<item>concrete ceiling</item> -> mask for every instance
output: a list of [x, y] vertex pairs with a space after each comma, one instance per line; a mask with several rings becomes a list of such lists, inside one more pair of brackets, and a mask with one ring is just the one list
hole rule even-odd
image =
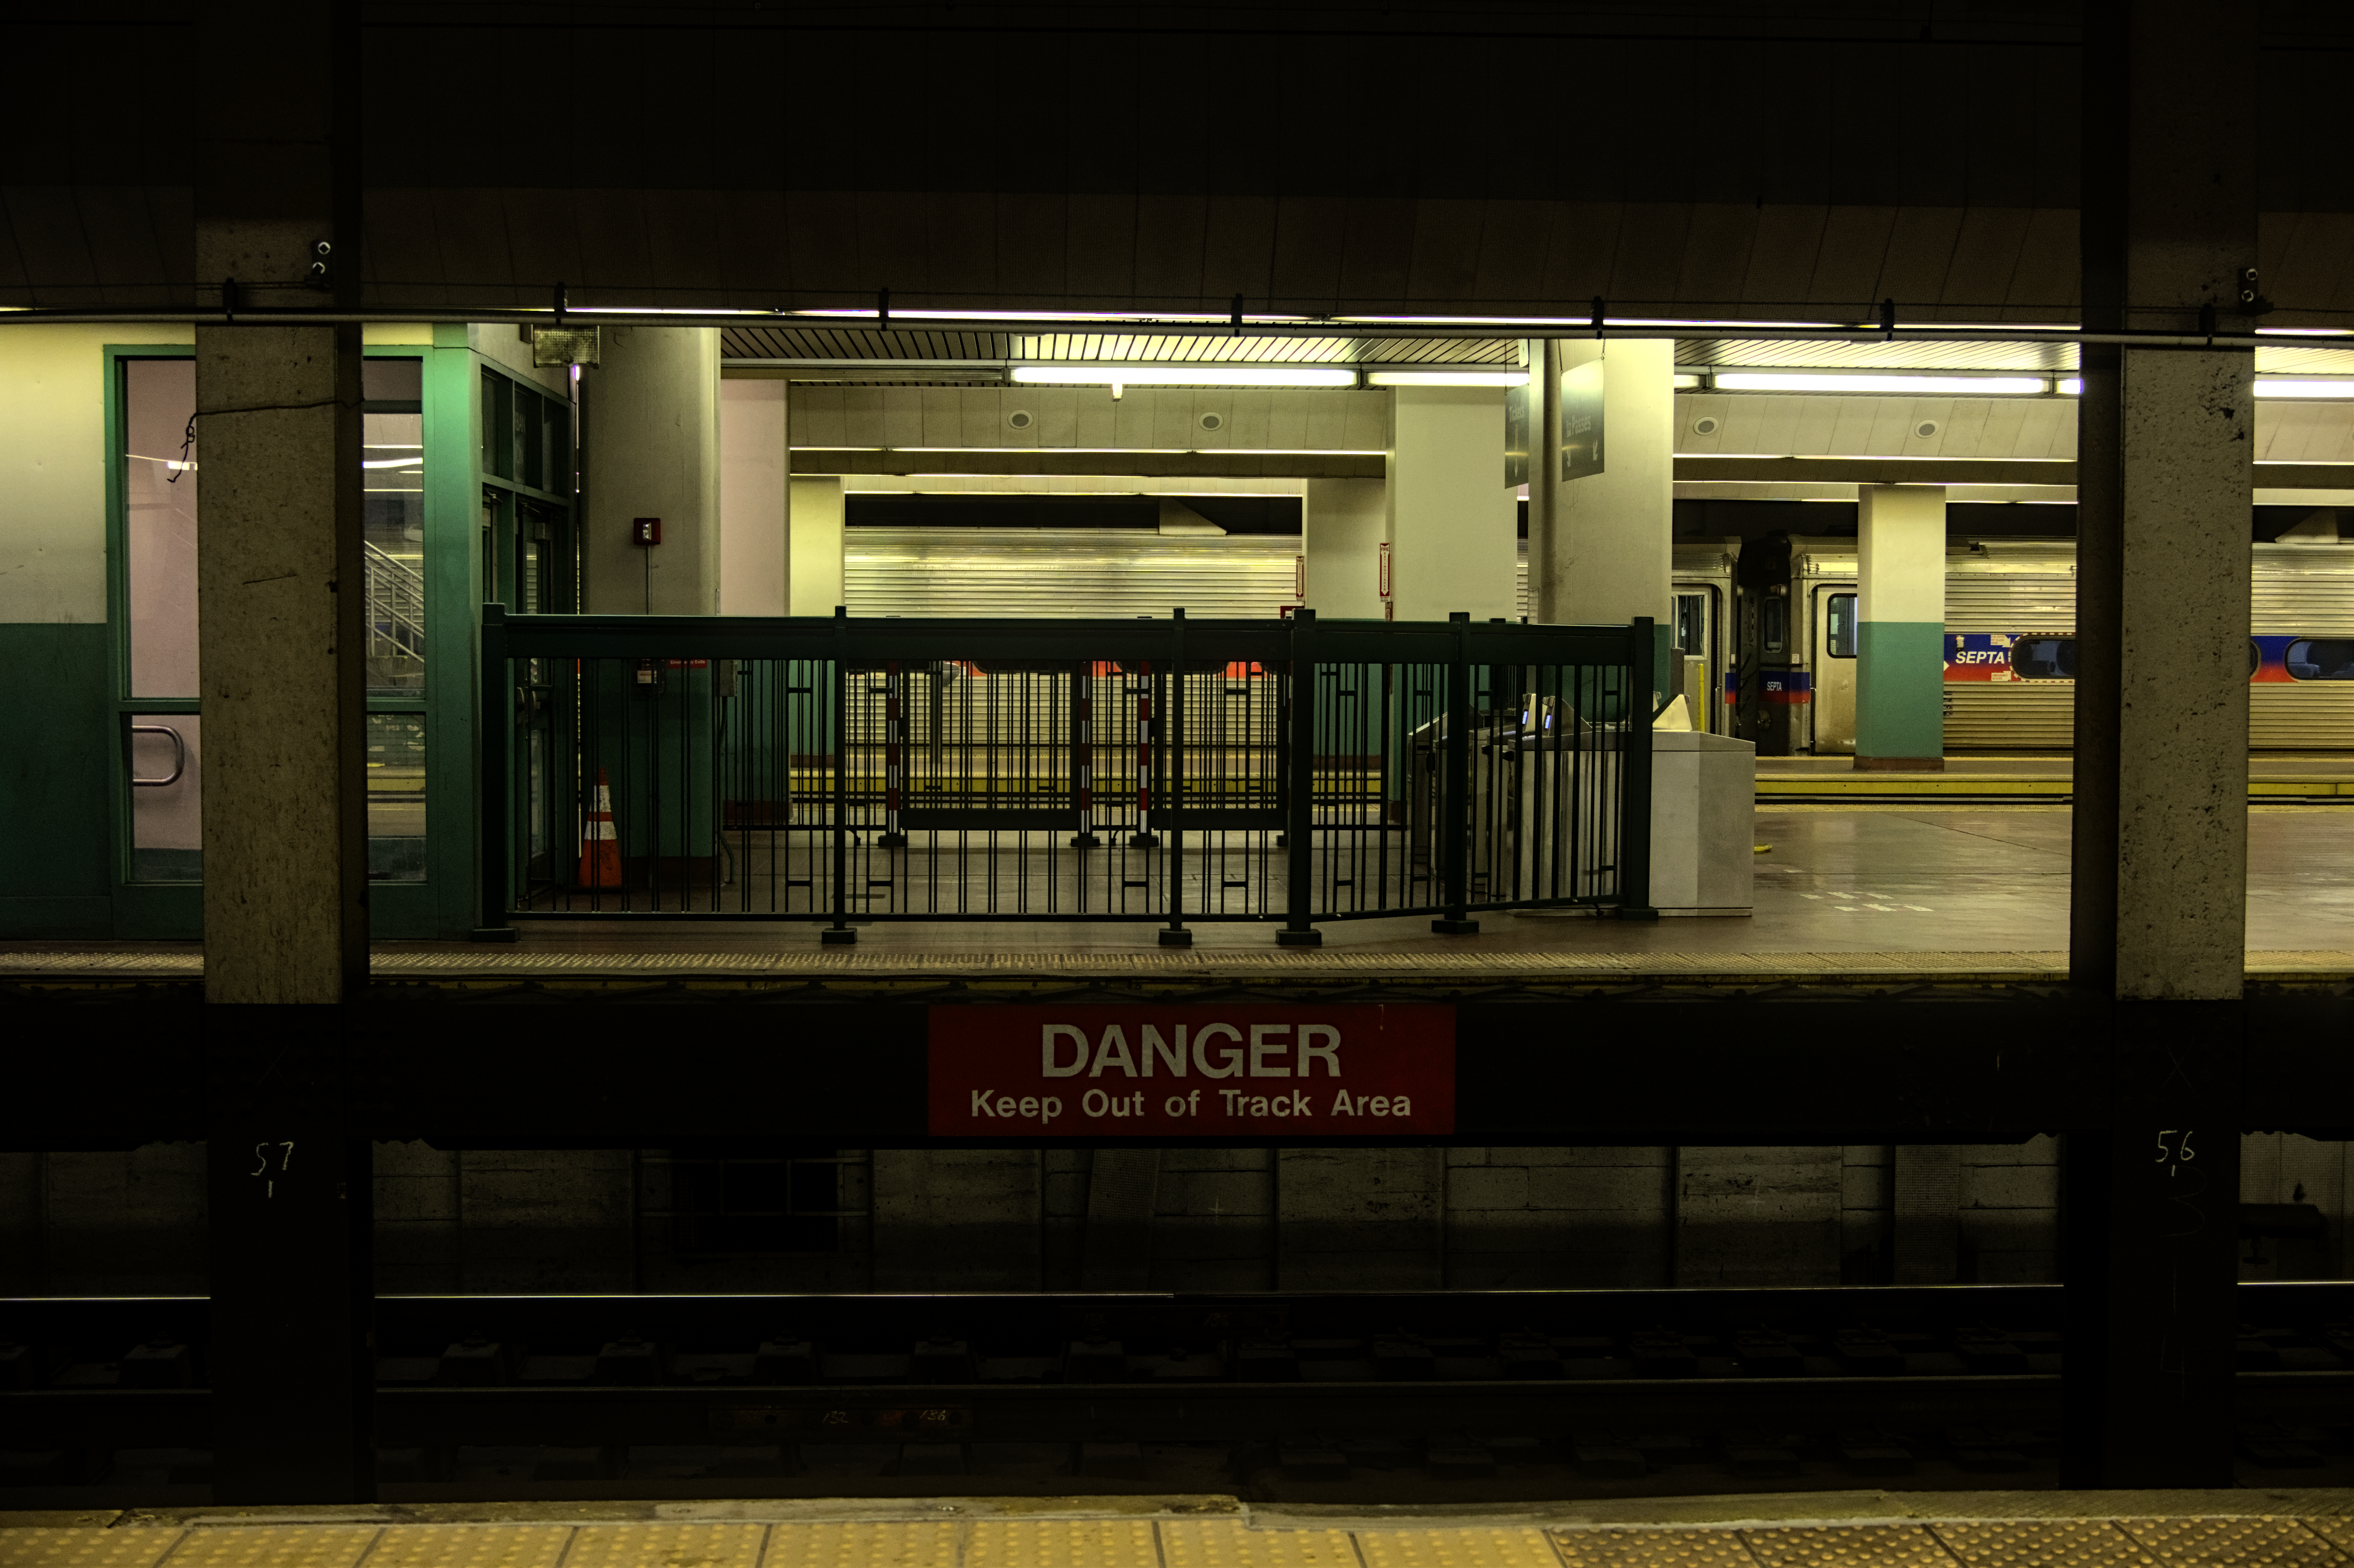
[[[1238, 293], [1251, 310], [1312, 314], [1579, 313], [1598, 294], [1620, 315], [1856, 317], [1893, 296], [1909, 319], [2066, 322], [2075, 313], [2077, 151], [2075, 8], [2063, 5], [1674, 3], [1646, 6], [987, 6], [368, 3], [364, 8], [366, 274], [371, 304], [436, 310], [544, 305], [560, 280], [578, 304], [774, 308], [865, 305], [887, 287], [897, 309], [1223, 312]], [[150, 3], [6, 27], [10, 58], [32, 62], [0, 100], [8, 184], [0, 190], [0, 303], [91, 308], [192, 305], [194, 143], [203, 85], [186, 65], [196, 28], [186, 5]], [[2354, 162], [2334, 154], [2346, 7], [2264, 7], [2262, 268], [2284, 324], [2354, 315]]]

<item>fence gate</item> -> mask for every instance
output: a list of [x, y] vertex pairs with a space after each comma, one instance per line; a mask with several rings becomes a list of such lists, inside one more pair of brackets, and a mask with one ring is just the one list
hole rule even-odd
[[1123, 921], [1160, 923], [1169, 943], [1203, 920], [1281, 922], [1281, 942], [1314, 943], [1318, 921], [1430, 915], [1437, 930], [1469, 930], [1478, 910], [1568, 906], [1641, 909], [1648, 902], [1650, 626], [1575, 628], [1487, 624], [1207, 620], [1055, 622], [508, 615], [494, 604], [484, 614], [484, 712], [515, 715], [482, 758], [485, 934], [521, 918], [820, 921], [837, 942], [868, 921]]

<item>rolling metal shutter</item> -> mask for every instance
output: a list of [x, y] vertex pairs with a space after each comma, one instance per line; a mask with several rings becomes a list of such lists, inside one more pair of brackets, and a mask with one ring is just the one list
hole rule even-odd
[[844, 533], [845, 597], [851, 614], [863, 617], [982, 617], [1017, 619], [1167, 617], [1175, 607], [1196, 618], [1272, 619], [1294, 600], [1295, 560], [1302, 543], [1292, 535], [1163, 535], [1141, 530], [852, 527]]

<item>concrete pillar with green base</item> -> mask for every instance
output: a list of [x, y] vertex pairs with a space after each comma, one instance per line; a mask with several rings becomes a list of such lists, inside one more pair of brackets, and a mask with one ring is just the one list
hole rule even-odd
[[1943, 712], [1945, 540], [1946, 492], [1942, 486], [1882, 484], [1860, 486], [1855, 768], [1861, 769], [1940, 770], [1944, 768]]

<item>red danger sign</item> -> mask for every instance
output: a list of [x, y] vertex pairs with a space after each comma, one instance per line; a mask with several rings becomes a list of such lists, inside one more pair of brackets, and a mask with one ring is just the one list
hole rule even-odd
[[1450, 1134], [1455, 1128], [1454, 1009], [1441, 1005], [1079, 1007], [987, 1006], [932, 1007], [928, 1015], [928, 1130], [943, 1137], [1306, 1137]]

